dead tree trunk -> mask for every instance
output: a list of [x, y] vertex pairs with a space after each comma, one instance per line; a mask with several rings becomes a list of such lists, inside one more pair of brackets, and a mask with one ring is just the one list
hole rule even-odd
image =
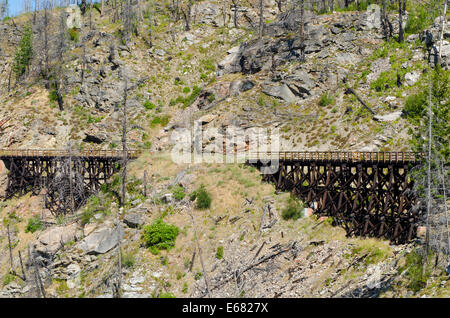
[[234, 27], [237, 28], [238, 26], [238, 8], [240, 3], [239, 2], [241, 1], [237, 0], [232, 0], [233, 5], [234, 9], [233, 19]]
[[263, 0], [259, 0], [259, 39], [261, 39], [263, 35], [264, 22], [263, 19]]
[[122, 164], [123, 168], [122, 173], [121, 198], [121, 206], [123, 207], [125, 203], [126, 197], [126, 190], [127, 168], [127, 127], [127, 91], [128, 87], [127, 79], [125, 79], [124, 92], [123, 110], [122, 133], [122, 141], [123, 153]]
[[345, 94], [353, 94], [357, 99], [363, 106], [365, 108], [371, 113], [374, 115], [377, 114], [362, 100], [352, 88], [347, 88]]

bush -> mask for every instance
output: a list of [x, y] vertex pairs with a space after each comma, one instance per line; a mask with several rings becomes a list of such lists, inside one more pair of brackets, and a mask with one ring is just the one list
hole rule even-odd
[[143, 104], [144, 108], [146, 108], [148, 110], [154, 109], [156, 107], [153, 103], [148, 100], [146, 100]]
[[327, 106], [333, 104], [334, 102], [335, 101], [333, 96], [327, 92], [323, 94], [322, 95], [320, 99], [319, 104], [321, 106]]
[[36, 231], [41, 229], [43, 226], [42, 221], [41, 221], [39, 216], [35, 216], [31, 218], [30, 218], [28, 222], [27, 226], [25, 230], [25, 233], [31, 232], [32, 233], [36, 232]]
[[183, 199], [186, 195], [185, 191], [184, 193], [184, 188], [181, 186], [177, 185], [172, 189], [172, 193], [173, 193], [175, 199], [179, 201]]
[[164, 249], [168, 250], [174, 247], [176, 238], [177, 238], [179, 232], [179, 228], [174, 225], [167, 224], [160, 219], [158, 219], [150, 225], [144, 227], [143, 232], [143, 237], [146, 247], [151, 248], [153, 252], [159, 249]]
[[428, 103], [425, 93], [422, 92], [417, 94], [409, 96], [406, 100], [404, 110], [406, 114], [407, 117], [413, 120], [418, 120], [423, 116]]
[[72, 41], [77, 43], [79, 40], [79, 33], [77, 29], [76, 28], [72, 28], [68, 30], [68, 33], [71, 40]]
[[293, 219], [296, 220], [302, 217], [303, 213], [304, 206], [303, 205], [300, 201], [292, 197], [291, 197], [288, 202], [287, 206], [282, 210], [282, 218], [285, 220]]
[[222, 259], [223, 257], [223, 246], [219, 246], [217, 249], [216, 256], [217, 259]]
[[190, 197], [191, 201], [197, 200], [196, 201], [196, 207], [199, 209], [206, 209], [210, 208], [212, 199], [209, 193], [205, 188], [203, 184], [197, 189], [197, 190], [192, 193]]

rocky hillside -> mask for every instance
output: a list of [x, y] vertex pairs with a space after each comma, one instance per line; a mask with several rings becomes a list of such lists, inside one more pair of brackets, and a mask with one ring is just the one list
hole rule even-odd
[[[143, 10], [141, 22], [129, 39], [124, 38], [124, 24], [110, 12], [102, 15], [95, 8], [85, 13], [79, 27], [68, 28], [63, 60], [51, 58], [51, 65], [61, 62], [63, 109], [59, 107], [54, 88], [41, 78], [42, 54], [35, 54], [25, 76], [17, 81], [12, 74], [15, 55], [28, 22], [33, 26], [33, 48], [42, 48], [41, 11], [35, 19], [31, 12], [0, 23], [0, 148], [67, 148], [69, 140], [74, 148], [120, 149], [124, 91], [127, 84], [128, 147], [142, 150], [142, 156], [130, 163], [126, 205], [119, 208], [120, 177], [115, 177], [73, 215], [54, 216], [43, 204], [44, 193], [6, 200], [1, 203], [0, 252], [0, 297], [42, 296], [43, 291], [50, 297], [112, 297], [117, 276], [121, 276], [121, 296], [127, 297], [303, 297], [449, 297], [450, 293], [448, 274], [439, 266], [430, 268], [422, 275], [422, 256], [417, 252], [423, 237], [408, 245], [392, 246], [387, 241], [365, 238], [347, 238], [343, 229], [331, 226], [331, 219], [318, 218], [296, 201], [294, 220], [286, 216], [292, 205], [288, 193], [277, 193], [271, 184], [262, 184], [260, 175], [254, 168], [237, 164], [175, 164], [171, 158], [172, 132], [178, 128], [191, 128], [194, 121], [199, 120], [204, 131], [204, 147], [222, 148], [224, 142], [207, 128], [216, 128], [222, 133], [231, 126], [247, 129], [262, 127], [281, 130], [281, 150], [330, 150], [397, 151], [410, 150], [411, 132], [417, 129], [406, 116], [405, 105], [409, 97], [423, 88], [430, 65], [422, 33], [408, 33], [403, 43], [384, 38], [378, 9], [357, 11], [341, 9], [321, 14], [311, 9], [305, 12], [304, 42], [298, 35], [302, 12], [298, 9], [279, 8], [276, 1], [264, 0], [264, 34], [258, 38], [259, 1], [241, 1], [235, 28], [233, 6], [223, 14], [222, 1], [194, 1], [190, 30], [186, 31], [184, 19], [175, 20], [169, 6], [159, 1], [152, 1], [151, 12]], [[450, 62], [450, 33], [445, 29], [440, 64], [447, 73]], [[48, 11], [50, 36], [57, 38], [62, 8]], [[149, 242], [158, 231], [176, 233], [172, 242]], [[426, 26], [436, 39], [439, 35], [440, 17]], [[389, 16], [395, 35], [399, 28], [396, 11], [390, 11]], [[118, 247], [120, 241], [122, 273], [118, 274]], [[226, 147], [234, 147], [234, 140], [224, 138]], [[4, 189], [7, 171], [3, 168], [1, 181]], [[78, 16], [74, 8], [65, 23]], [[51, 57], [58, 49], [49, 43]], [[16, 274], [11, 272], [10, 249]], [[430, 62], [440, 53], [431, 53]], [[151, 23], [151, 46], [148, 38]]]

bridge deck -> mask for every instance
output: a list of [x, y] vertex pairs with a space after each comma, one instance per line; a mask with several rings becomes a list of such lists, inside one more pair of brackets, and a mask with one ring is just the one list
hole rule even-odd
[[315, 152], [301, 152], [285, 151], [283, 152], [254, 152], [249, 154], [248, 161], [269, 160], [292, 161], [307, 162], [315, 162], [319, 161], [326, 162], [362, 162], [385, 163], [419, 163], [424, 154], [411, 152], [341, 152], [337, 151]]
[[[52, 150], [42, 149], [37, 150], [35, 149], [0, 149], [0, 159], [17, 158], [34, 158], [32, 157], [46, 158], [69, 157], [69, 151], [65, 150], [51, 149]], [[123, 150], [106, 150], [86, 149], [88, 150], [74, 151], [70, 154], [74, 157], [83, 158], [115, 158], [119, 159], [123, 157]], [[135, 150], [127, 150], [128, 158], [133, 159], [138, 157], [139, 151]]]

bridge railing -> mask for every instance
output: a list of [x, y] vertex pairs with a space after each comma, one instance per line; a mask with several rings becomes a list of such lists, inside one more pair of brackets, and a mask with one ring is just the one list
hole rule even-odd
[[282, 152], [250, 152], [247, 159], [259, 160], [276, 159], [287, 161], [337, 161], [358, 162], [362, 161], [369, 162], [411, 162], [413, 163], [418, 162], [423, 154], [412, 152], [334, 152], [330, 151], [326, 152], [299, 152], [286, 151]]
[[[49, 149], [0, 149], [0, 158], [3, 157], [65, 157], [69, 156], [69, 150]], [[78, 151], [73, 151], [71, 155], [75, 157], [90, 157], [113, 158], [120, 158], [124, 155], [122, 150], [112, 150], [90, 149], [86, 150]], [[127, 151], [128, 158], [136, 158], [139, 154], [138, 150], [132, 149]]]

